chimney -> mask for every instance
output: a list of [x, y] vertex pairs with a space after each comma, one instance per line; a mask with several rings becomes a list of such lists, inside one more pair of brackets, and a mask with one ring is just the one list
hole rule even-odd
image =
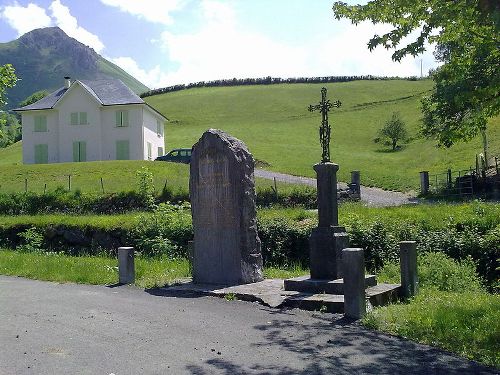
[[65, 86], [68, 90], [70, 88], [71, 84], [71, 78], [70, 76], [66, 76], [64, 77], [65, 81]]

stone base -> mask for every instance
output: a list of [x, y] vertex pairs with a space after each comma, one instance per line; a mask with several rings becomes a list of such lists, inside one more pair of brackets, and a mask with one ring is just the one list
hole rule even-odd
[[[335, 295], [343, 295], [344, 291], [344, 283], [343, 279], [328, 280], [324, 279], [315, 279], [308, 276], [301, 276], [299, 277], [284, 280], [284, 287], [285, 291], [294, 291], [306, 293], [311, 293], [315, 294], [319, 293], [323, 293]], [[365, 288], [373, 287], [377, 285], [376, 276], [374, 275], [365, 275]]]
[[349, 247], [349, 239], [344, 227], [340, 226], [331, 226], [329, 227], [320, 227], [314, 228], [309, 239], [310, 255], [310, 268], [311, 278], [333, 280], [343, 277], [342, 250]]

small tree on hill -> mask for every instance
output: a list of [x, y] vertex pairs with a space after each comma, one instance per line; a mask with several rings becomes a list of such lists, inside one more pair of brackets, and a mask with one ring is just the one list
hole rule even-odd
[[397, 142], [406, 140], [408, 135], [404, 121], [400, 117], [399, 113], [393, 112], [391, 118], [385, 122], [384, 126], [379, 130], [379, 136], [389, 141], [388, 143], [392, 146], [392, 150], [395, 151], [397, 147]]

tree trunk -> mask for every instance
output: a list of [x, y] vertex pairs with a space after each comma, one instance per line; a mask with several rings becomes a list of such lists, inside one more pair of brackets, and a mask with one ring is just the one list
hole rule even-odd
[[489, 167], [488, 160], [488, 143], [486, 133], [486, 129], [482, 129], [481, 132], [483, 147], [483, 152], [485, 163], [485, 168], [487, 168]]
[[397, 144], [397, 140], [394, 140], [393, 138], [392, 143], [392, 150], [395, 151], [396, 149]]

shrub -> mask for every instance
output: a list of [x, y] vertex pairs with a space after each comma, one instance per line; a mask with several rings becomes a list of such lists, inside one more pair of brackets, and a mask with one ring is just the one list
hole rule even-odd
[[21, 245], [17, 248], [22, 252], [37, 252], [42, 251], [43, 247], [44, 237], [37, 228], [31, 227], [22, 232], [18, 234], [21, 240]]

